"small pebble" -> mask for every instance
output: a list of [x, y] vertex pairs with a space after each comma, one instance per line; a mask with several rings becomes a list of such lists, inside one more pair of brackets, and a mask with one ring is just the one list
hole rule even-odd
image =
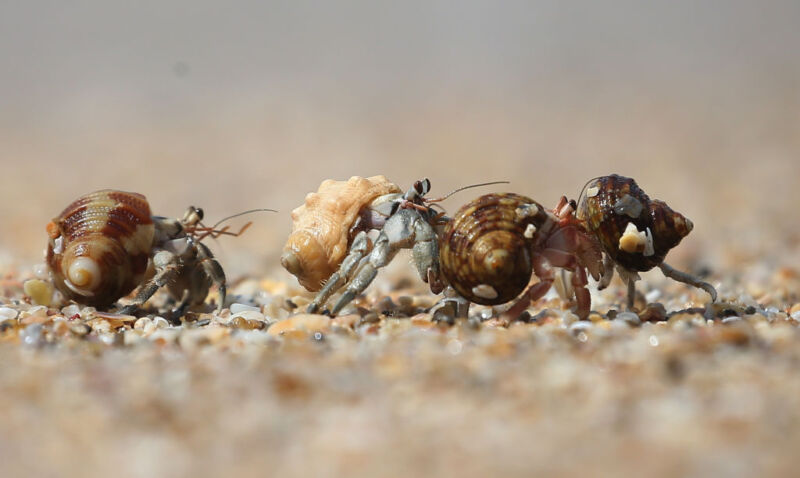
[[632, 312], [627, 311], [625, 312], [619, 312], [616, 316], [614, 320], [618, 321], [622, 321], [632, 326], [637, 326], [641, 324], [641, 320], [637, 314]]
[[574, 323], [578, 321], [579, 321], [579, 317], [574, 313], [570, 311], [566, 311], [562, 316], [562, 321], [565, 326], [569, 326]]
[[67, 318], [70, 319], [75, 316], [80, 314], [80, 308], [78, 305], [74, 304], [69, 304], [71, 305], [66, 306], [61, 309], [62, 314]]
[[33, 323], [24, 328], [20, 334], [22, 341], [25, 345], [32, 346], [38, 346], [44, 344], [43, 333], [43, 328], [42, 324], [38, 323]]
[[248, 305], [241, 303], [234, 303], [229, 308], [232, 315], [236, 315], [241, 312], [250, 311], [254, 311], [260, 313], [260, 308]]
[[38, 263], [33, 266], [33, 270], [34, 276], [38, 279], [45, 280], [49, 279], [49, 267], [44, 263]]
[[316, 332], [328, 332], [331, 326], [331, 319], [326, 316], [311, 314], [298, 314], [287, 319], [277, 322], [270, 326], [267, 332], [271, 335], [275, 336], [284, 334], [291, 331]]
[[53, 287], [50, 283], [40, 279], [31, 279], [24, 282], [23, 289], [25, 294], [30, 297], [33, 303], [44, 306], [51, 306], [53, 295]]
[[580, 320], [571, 324], [569, 327], [570, 332], [576, 335], [581, 332], [585, 332], [590, 330], [594, 327], [594, 323], [587, 320]]
[[18, 312], [14, 309], [7, 307], [0, 307], [0, 322], [8, 320], [13, 320], [18, 316]]
[[88, 324], [82, 323], [78, 323], [70, 326], [70, 330], [75, 336], [82, 337], [87, 335], [91, 332], [91, 328]]
[[657, 303], [649, 303], [643, 312], [638, 316], [642, 322], [657, 322], [661, 321], [666, 320], [666, 310], [663, 304]]

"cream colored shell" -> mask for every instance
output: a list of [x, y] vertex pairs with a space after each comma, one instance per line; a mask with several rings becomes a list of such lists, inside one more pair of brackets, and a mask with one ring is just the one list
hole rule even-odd
[[346, 181], [324, 180], [317, 192], [307, 194], [304, 204], [292, 211], [293, 228], [285, 246], [281, 259], [282, 265], [291, 273], [296, 276], [301, 285], [310, 291], [318, 291], [324, 283], [338, 268], [348, 251], [351, 229], [361, 210], [377, 198], [386, 194], [403, 192], [400, 188], [383, 175], [366, 178], [355, 176]]

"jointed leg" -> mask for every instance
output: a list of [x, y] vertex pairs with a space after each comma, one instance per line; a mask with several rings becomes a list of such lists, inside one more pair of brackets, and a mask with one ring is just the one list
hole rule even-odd
[[614, 260], [609, 255], [605, 255], [603, 261], [603, 273], [597, 286], [598, 290], [603, 290], [607, 288], [610, 284], [611, 280], [613, 279], [615, 267]]
[[350, 302], [360, 293], [367, 288], [377, 275], [378, 269], [388, 264], [401, 247], [397, 244], [391, 244], [387, 236], [381, 233], [371, 253], [366, 257], [361, 260], [353, 278], [348, 285], [345, 291], [336, 303], [330, 313], [335, 316], [342, 308]]
[[627, 310], [632, 311], [634, 307], [635, 297], [636, 292], [635, 289], [635, 284], [636, 280], [632, 277], [626, 277], [627, 289]]
[[220, 264], [214, 257], [210, 250], [203, 243], [197, 243], [197, 256], [204, 271], [214, 284], [218, 286], [219, 294], [219, 302], [217, 306], [217, 313], [221, 312], [226, 298], [226, 278], [223, 270]]
[[717, 293], [715, 289], [712, 285], [701, 280], [687, 273], [675, 269], [667, 264], [662, 262], [659, 266], [665, 276], [677, 281], [702, 289], [708, 293], [711, 297], [712, 302], [716, 302], [717, 298]]
[[157, 270], [156, 275], [146, 283], [141, 286], [132, 303], [119, 309], [119, 313], [128, 315], [132, 314], [151, 297], [160, 288], [166, 285], [177, 277], [181, 267], [173, 253], [165, 251], [160, 251], [154, 258], [154, 264]]
[[438, 262], [439, 253], [438, 244], [438, 238], [434, 230], [426, 223], [422, 222], [418, 222], [415, 228], [414, 243], [412, 250], [412, 256], [421, 279], [429, 284], [431, 290], [434, 294], [438, 294], [443, 290], [445, 285], [440, 276]]
[[515, 320], [529, 307], [531, 303], [543, 297], [551, 287], [555, 278], [554, 272], [548, 263], [546, 258], [541, 254], [534, 253], [532, 257], [532, 265], [534, 273], [539, 279], [537, 283], [530, 285], [501, 316], [509, 321]]
[[365, 231], [361, 231], [356, 235], [350, 248], [350, 252], [341, 264], [339, 270], [332, 275], [325, 284], [323, 288], [319, 291], [314, 299], [307, 307], [307, 313], [316, 313], [323, 304], [327, 301], [329, 297], [345, 283], [350, 276], [354, 268], [362, 259], [367, 252], [370, 246], [370, 242]]
[[572, 278], [572, 284], [576, 301], [576, 308], [575, 312], [581, 320], [587, 319], [591, 306], [591, 296], [586, 286], [588, 282], [585, 269], [580, 266], [573, 271]]

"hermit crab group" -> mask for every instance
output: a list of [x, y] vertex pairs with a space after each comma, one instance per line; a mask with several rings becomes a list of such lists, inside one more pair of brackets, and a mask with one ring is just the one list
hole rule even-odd
[[[662, 201], [651, 200], [633, 179], [611, 174], [588, 181], [576, 202], [563, 197], [554, 209], [548, 209], [529, 197], [515, 193], [485, 194], [465, 204], [450, 218], [436, 206], [441, 199], [427, 198], [432, 185], [427, 178], [415, 182], [405, 191], [383, 176], [353, 177], [345, 181], [325, 180], [291, 215], [294, 224], [281, 256], [281, 263], [309, 292], [317, 292], [306, 312], [336, 315], [368, 286], [401, 249], [410, 249], [417, 272], [435, 295], [447, 288], [445, 301], [454, 300], [463, 306], [458, 314], [466, 314], [469, 303], [500, 306], [504, 315], [514, 318], [547, 293], [559, 277], [564, 299], [574, 299], [574, 312], [585, 319], [592, 308], [588, 277], [592, 277], [600, 290], [610, 285], [615, 269], [628, 288], [627, 308], [633, 308], [637, 273], [658, 267], [670, 278], [703, 289], [716, 301], [716, 291], [711, 285], [665, 264], [664, 258], [692, 229], [692, 223]], [[102, 308], [113, 307], [118, 300], [137, 289], [134, 299], [117, 311], [134, 314], [158, 289], [165, 286], [174, 300], [176, 314], [204, 303], [213, 284], [219, 289], [218, 311], [224, 307], [226, 292], [225, 273], [202, 239], [232, 233], [202, 224], [203, 210], [191, 207], [180, 220], [151, 215], [148, 201], [140, 194], [104, 189], [80, 197], [47, 225], [49, 240], [46, 256], [53, 282], [67, 299]]]
[[[411, 248], [420, 276], [436, 294], [447, 285], [461, 300], [486, 305], [510, 304], [505, 312], [513, 318], [548, 291], [556, 279], [555, 269], [569, 271], [569, 292], [575, 299], [575, 312], [582, 319], [590, 313], [591, 299], [587, 286], [590, 275], [601, 289], [608, 286], [616, 269], [628, 287], [628, 307], [633, 308], [634, 284], [639, 272], [658, 266], [668, 277], [705, 290], [716, 300], [716, 292], [712, 286], [663, 262], [667, 252], [692, 230], [692, 223], [661, 201], [651, 200], [631, 178], [612, 175], [591, 180], [577, 202], [562, 198], [556, 208], [549, 210], [531, 198], [513, 193], [483, 195], [465, 205], [451, 218], [435, 211], [425, 196], [431, 188], [428, 180], [417, 181], [404, 195], [383, 177], [365, 178], [354, 177], [345, 182], [323, 182], [318, 192], [307, 195], [305, 204], [293, 212], [294, 227], [281, 262], [305, 286], [314, 277], [309, 291], [319, 291], [307, 312], [319, 312], [331, 295], [347, 283], [347, 287], [332, 309], [323, 310], [335, 315], [373, 280], [379, 268], [385, 266], [400, 248]], [[333, 273], [317, 274], [322, 268], [302, 267], [303, 263], [323, 263]], [[363, 194], [341, 194], [363, 183]], [[373, 244], [366, 232], [376, 228], [381, 232]], [[377, 184], [383, 185], [381, 194], [373, 192]], [[314, 241], [296, 239], [313, 237]]]

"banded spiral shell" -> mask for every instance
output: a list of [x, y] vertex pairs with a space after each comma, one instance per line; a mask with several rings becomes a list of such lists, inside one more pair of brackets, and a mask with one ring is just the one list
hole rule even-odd
[[149, 204], [142, 194], [113, 190], [101, 190], [81, 196], [67, 207], [46, 226], [50, 238], [46, 254], [46, 260], [50, 268], [55, 286], [68, 298], [89, 306], [102, 307], [110, 305], [133, 290], [142, 280], [146, 271], [153, 241], [154, 231]]
[[[511, 193], [484, 195], [463, 206], [447, 224], [443, 232], [440, 250], [440, 265], [442, 273], [453, 288], [463, 297], [478, 304], [493, 305], [509, 302], [522, 293], [530, 281], [532, 273], [531, 255], [532, 237], [526, 237], [526, 231], [541, 225], [546, 218], [546, 214], [540, 205], [528, 197]], [[527, 215], [519, 215], [518, 208], [534, 206], [538, 212]]]
[[398, 194], [402, 193], [401, 189], [382, 175], [365, 178], [354, 176], [346, 181], [324, 180], [317, 192], [307, 194], [304, 204], [292, 211], [293, 227], [281, 257], [281, 263], [308, 291], [318, 291], [326, 280], [335, 272], [346, 255], [353, 235], [351, 230], [363, 208], [380, 196], [394, 193]]
[[[673, 210], [663, 201], [651, 200], [632, 178], [614, 175], [594, 179], [588, 185], [578, 207], [578, 217], [597, 238], [605, 251], [615, 262], [629, 270], [646, 271], [662, 263], [669, 250], [678, 245], [684, 237], [690, 233], [693, 227], [692, 222], [681, 214]], [[644, 238], [641, 250], [635, 250], [631, 247], [626, 247], [625, 237], [632, 232]]]

